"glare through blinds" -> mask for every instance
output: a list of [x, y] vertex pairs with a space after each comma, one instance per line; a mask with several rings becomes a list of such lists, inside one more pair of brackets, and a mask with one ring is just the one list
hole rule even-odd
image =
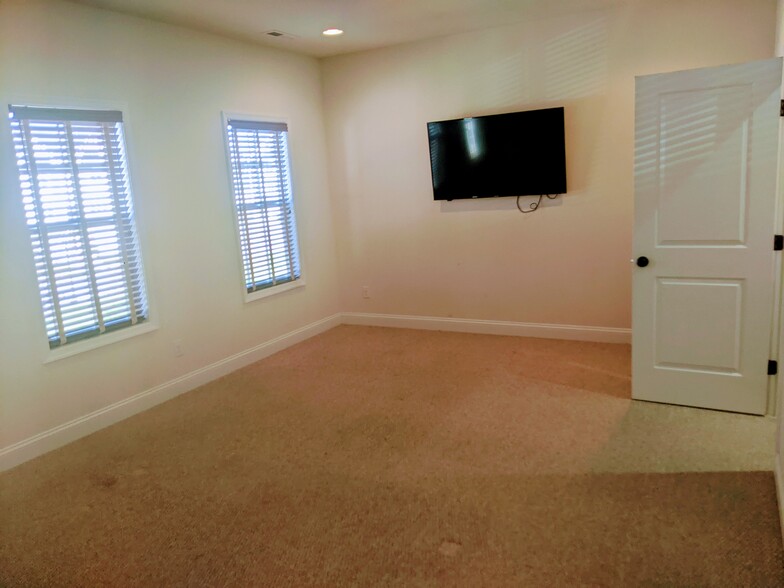
[[144, 281], [134, 222], [123, 134], [122, 113], [117, 111], [97, 111], [9, 106], [9, 115], [27, 225], [31, 238], [48, 339], [51, 348], [142, 322], [148, 315]]
[[290, 188], [287, 137], [287, 128], [286, 124], [229, 119], [227, 126], [227, 138], [236, 213], [244, 271], [246, 291], [249, 293], [299, 279], [301, 275], [292, 197]]

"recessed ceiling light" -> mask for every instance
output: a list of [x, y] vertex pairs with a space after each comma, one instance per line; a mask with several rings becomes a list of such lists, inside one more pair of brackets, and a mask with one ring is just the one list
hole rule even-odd
[[336, 36], [341, 35], [345, 32], [344, 31], [338, 28], [329, 28], [325, 30], [321, 33], [325, 36]]

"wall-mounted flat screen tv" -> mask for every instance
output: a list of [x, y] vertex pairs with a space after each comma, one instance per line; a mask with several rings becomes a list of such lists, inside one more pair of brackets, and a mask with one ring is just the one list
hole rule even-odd
[[441, 121], [428, 123], [429, 146], [434, 200], [444, 200], [505, 196], [565, 194], [567, 189], [566, 176], [564, 124], [564, 108], [553, 108]]

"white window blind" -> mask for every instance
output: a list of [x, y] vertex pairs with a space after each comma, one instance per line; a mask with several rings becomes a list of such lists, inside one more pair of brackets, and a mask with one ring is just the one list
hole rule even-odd
[[301, 275], [295, 220], [289, 177], [289, 165], [286, 124], [228, 118], [226, 128], [234, 201], [239, 234], [246, 290], [249, 293], [298, 280]]
[[135, 229], [123, 134], [122, 113], [118, 111], [95, 111], [17, 106], [11, 105], [9, 114], [27, 226], [31, 238], [48, 339], [51, 348], [139, 323], [147, 319], [148, 312], [142, 267]]

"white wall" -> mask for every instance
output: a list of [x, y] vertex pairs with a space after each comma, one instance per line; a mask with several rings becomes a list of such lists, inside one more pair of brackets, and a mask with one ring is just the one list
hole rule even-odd
[[[329, 200], [319, 66], [317, 60], [249, 45], [66, 2], [0, 1], [0, 105], [16, 102], [101, 102], [125, 105], [129, 153], [138, 225], [157, 331], [52, 363], [43, 364], [47, 351], [29, 243], [24, 224], [7, 123], [0, 119], [0, 417], [0, 449], [252, 347], [339, 311], [334, 233]], [[221, 110], [288, 118], [295, 198], [307, 286], [250, 304], [244, 304], [221, 127]], [[183, 339], [184, 357], [175, 357], [173, 341]]]
[[[776, 1], [720, 0], [633, 0], [617, 8], [538, 21], [328, 59], [324, 63], [324, 87], [333, 201], [338, 219], [343, 308], [350, 311], [625, 328], [630, 326], [630, 270], [633, 193], [633, 119], [634, 75], [768, 58], [774, 45]], [[561, 105], [566, 107], [568, 194], [531, 215], [518, 214], [513, 199], [437, 203], [432, 200], [426, 121]], [[371, 299], [362, 299], [362, 286], [368, 286]]]

